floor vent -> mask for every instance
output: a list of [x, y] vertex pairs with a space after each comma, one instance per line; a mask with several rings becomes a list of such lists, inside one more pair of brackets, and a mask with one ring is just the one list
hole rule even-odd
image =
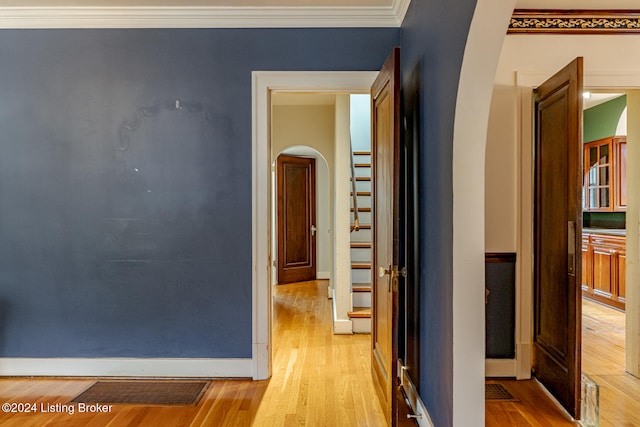
[[493, 383], [485, 385], [485, 401], [517, 401], [509, 391], [501, 384]]

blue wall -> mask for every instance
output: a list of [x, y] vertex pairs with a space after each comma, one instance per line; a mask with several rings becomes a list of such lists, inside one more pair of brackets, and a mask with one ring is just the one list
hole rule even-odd
[[457, 91], [466, 38], [475, 6], [475, 0], [443, 1], [413, 0], [402, 27], [402, 57], [404, 110], [407, 120], [407, 135], [418, 154], [419, 206], [419, 272], [420, 318], [419, 322], [420, 356], [419, 392], [436, 426], [452, 426], [453, 400], [453, 349], [452, 240], [453, 236], [452, 209], [453, 198], [452, 187], [453, 131]]
[[3, 30], [0, 41], [0, 357], [251, 357], [251, 70], [378, 70], [393, 45], [399, 44], [400, 29], [224, 30]]

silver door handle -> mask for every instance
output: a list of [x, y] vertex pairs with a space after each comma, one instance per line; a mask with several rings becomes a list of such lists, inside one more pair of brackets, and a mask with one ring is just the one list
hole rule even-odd
[[315, 225], [312, 225], [311, 228], [311, 234], [313, 237], [316, 233], [317, 229]]

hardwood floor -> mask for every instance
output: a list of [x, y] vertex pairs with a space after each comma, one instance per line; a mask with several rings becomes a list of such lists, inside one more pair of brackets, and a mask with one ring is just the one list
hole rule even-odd
[[[624, 348], [625, 322], [624, 313], [604, 306], [589, 300], [583, 300], [582, 369], [600, 386], [600, 427], [640, 427], [640, 380], [624, 372]], [[546, 393], [535, 380], [524, 381], [490, 380], [486, 382], [500, 382], [520, 401], [516, 402], [486, 402], [486, 426], [498, 427], [509, 426], [566, 426], [577, 425], [548, 397]]]
[[56, 413], [42, 413], [39, 404], [65, 404], [93, 383], [96, 379], [42, 378], [0, 378], [0, 402], [37, 404], [38, 413], [0, 413], [0, 427], [20, 427], [151, 426], [167, 427], [230, 426], [385, 426], [383, 413], [374, 391], [370, 373], [370, 335], [332, 335], [331, 330], [331, 302], [327, 298], [327, 281], [315, 281], [277, 286], [274, 293], [274, 343], [273, 376], [269, 381], [224, 380], [213, 381], [197, 405], [179, 406], [113, 405], [111, 412], [102, 414], [63, 411]]
[[[0, 412], [0, 426], [4, 427], [159, 426], [183, 427], [214, 426], [385, 426], [384, 415], [374, 391], [370, 373], [370, 335], [332, 335], [331, 330], [331, 304], [327, 297], [326, 282], [317, 281], [277, 286], [274, 295], [274, 344], [273, 377], [268, 381], [226, 380], [213, 381], [197, 405], [179, 406], [114, 405], [109, 413], [6, 413]], [[600, 427], [621, 427], [640, 426], [640, 381], [624, 372], [624, 314], [586, 300], [583, 306], [583, 368], [600, 386]], [[486, 425], [493, 427], [522, 426], [576, 426], [552, 401], [535, 381], [510, 381], [500, 380], [519, 402], [486, 402]], [[0, 378], [0, 402], [40, 404], [65, 404], [93, 383], [96, 379], [40, 378]]]
[[583, 300], [583, 371], [589, 375], [599, 386], [600, 400], [600, 427], [623, 427], [640, 426], [640, 379], [625, 372], [624, 365], [625, 317], [624, 313], [588, 300]]

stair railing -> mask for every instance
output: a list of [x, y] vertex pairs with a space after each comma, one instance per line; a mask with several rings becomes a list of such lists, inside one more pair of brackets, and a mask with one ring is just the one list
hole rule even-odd
[[353, 146], [350, 138], [351, 156], [351, 189], [353, 201], [354, 223], [351, 227], [351, 232], [355, 231], [359, 231], [359, 221], [357, 199], [357, 193], [356, 180], [354, 155]]

